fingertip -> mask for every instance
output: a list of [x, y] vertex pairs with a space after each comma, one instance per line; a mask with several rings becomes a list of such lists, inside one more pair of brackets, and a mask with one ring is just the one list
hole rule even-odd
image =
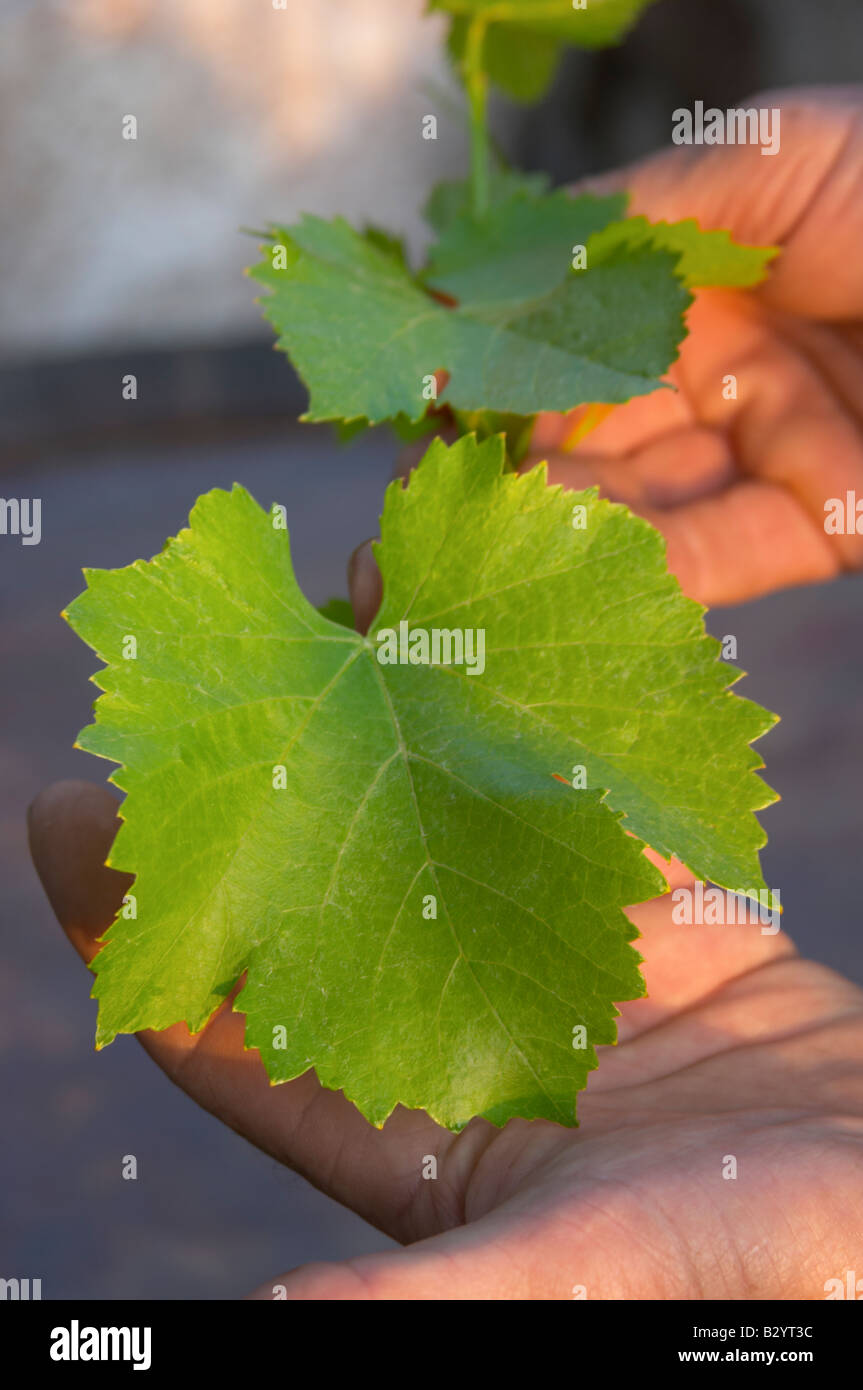
[[374, 556], [371, 540], [366, 540], [352, 552], [348, 565], [348, 580], [350, 597], [354, 613], [356, 629], [364, 635], [381, 604], [382, 596], [382, 578]]
[[98, 939], [113, 921], [133, 878], [108, 867], [105, 862], [120, 824], [117, 800], [107, 788], [79, 780], [55, 782], [40, 793], [28, 809], [27, 817], [29, 845], [34, 866], [57, 918], [80, 955], [87, 961], [96, 953]]

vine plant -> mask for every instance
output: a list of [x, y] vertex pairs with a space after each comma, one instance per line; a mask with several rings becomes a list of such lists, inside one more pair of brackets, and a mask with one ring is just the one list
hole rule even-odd
[[486, 106], [490, 81], [522, 101], [540, 95], [565, 44], [615, 43], [650, 0], [434, 0], [450, 17], [449, 48], [464, 78], [471, 137], [471, 178], [436, 188], [427, 207], [436, 238], [423, 268], [413, 270], [398, 238], [311, 216], [267, 232], [254, 277], [268, 292], [264, 310], [309, 390], [308, 420], [337, 422], [344, 436], [386, 420], [404, 437], [454, 429], [455, 444], [434, 440], [408, 483], [387, 489], [377, 550], [384, 600], [366, 637], [306, 600], [293, 577], [284, 505], [264, 511], [241, 486], [200, 497], [187, 526], [154, 559], [114, 571], [86, 571], [87, 587], [65, 616], [104, 663], [94, 718], [79, 745], [120, 765], [112, 779], [126, 794], [110, 864], [137, 877], [95, 963], [99, 1047], [119, 1033], [185, 1022], [197, 1032], [231, 994], [273, 1083], [313, 1069], [379, 1126], [398, 1104], [421, 1108], [453, 1130], [480, 1114], [499, 1124], [514, 1116], [575, 1124], [575, 1102], [602, 1045], [615, 1042], [616, 1004], [645, 992], [625, 906], [662, 892], [665, 881], [641, 851], [678, 855], [699, 877], [743, 894], [764, 890], [757, 854], [765, 839], [754, 813], [775, 798], [756, 774], [762, 763], [751, 747], [774, 717], [730, 691], [738, 676], [667, 569], [661, 536], [620, 504], [547, 485], [544, 467], [518, 473], [537, 413], [584, 407], [592, 420], [614, 405], [660, 388], [682, 340], [693, 287], [746, 288], [764, 278], [772, 250], [737, 245], [725, 231], [625, 217], [625, 197], [574, 196], [495, 165], [490, 152]]

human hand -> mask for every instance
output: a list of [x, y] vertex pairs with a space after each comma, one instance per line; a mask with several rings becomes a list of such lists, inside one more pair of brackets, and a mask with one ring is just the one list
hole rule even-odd
[[[622, 1005], [619, 1046], [606, 1049], [579, 1105], [580, 1129], [516, 1120], [500, 1130], [477, 1119], [456, 1137], [418, 1111], [397, 1110], [381, 1131], [372, 1128], [342, 1094], [322, 1089], [312, 1072], [273, 1088], [255, 1051], [244, 1051], [244, 1020], [227, 1002], [194, 1038], [183, 1025], [139, 1035], [143, 1046], [174, 1082], [226, 1124], [409, 1247], [404, 1251], [296, 1270], [263, 1284], [255, 1296], [270, 1300], [280, 1284], [296, 1299], [568, 1299], [583, 1286], [589, 1299], [816, 1298], [860, 1258], [859, 1177], [863, 1160], [863, 992], [827, 969], [799, 959], [783, 934], [764, 935], [757, 926], [677, 926], [668, 895], [629, 913], [641, 931], [649, 998]], [[116, 828], [117, 803], [107, 789], [84, 783], [59, 783], [39, 796], [29, 816], [33, 857], [54, 909], [80, 955], [91, 960], [131, 880], [103, 866]], [[373, 616], [355, 580], [351, 594], [361, 626]], [[673, 887], [689, 883], [687, 871], [674, 862], [663, 866]], [[737, 1179], [723, 1178], [729, 1154], [738, 1161]], [[437, 1178], [423, 1178], [429, 1155], [437, 1158]]]
[[[671, 221], [696, 216], [704, 228], [726, 227], [742, 242], [779, 245], [783, 250], [764, 285], [753, 292], [699, 291], [689, 315], [690, 334], [669, 377], [678, 391], [660, 391], [617, 408], [570, 453], [559, 447], [574, 426], [570, 417], [540, 416], [527, 466], [548, 457], [550, 480], [575, 489], [598, 483], [602, 492], [647, 517], [668, 538], [669, 564], [687, 593], [708, 605], [737, 603], [780, 588], [827, 579], [863, 564], [863, 535], [825, 535], [825, 501], [853, 492], [863, 500], [863, 138], [863, 89], [762, 94], [742, 106], [781, 106], [781, 151], [766, 158], [757, 146], [678, 147], [583, 186], [599, 192], [629, 189], [631, 213]], [[723, 382], [729, 375], [737, 379], [737, 400], [723, 398]]]

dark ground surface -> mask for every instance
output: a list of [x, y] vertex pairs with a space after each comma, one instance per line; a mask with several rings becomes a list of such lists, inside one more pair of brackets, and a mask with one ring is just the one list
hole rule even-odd
[[[0, 731], [0, 900], [3, 906], [0, 1023], [0, 1089], [5, 1101], [0, 1176], [3, 1275], [42, 1278], [44, 1298], [220, 1298], [240, 1295], [264, 1279], [308, 1259], [339, 1259], [387, 1245], [384, 1237], [255, 1150], [196, 1107], [166, 1081], [132, 1039], [122, 1038], [99, 1055], [92, 1050], [95, 1004], [88, 999], [88, 977], [59, 931], [26, 856], [25, 807], [43, 785], [60, 776], [103, 780], [109, 766], [71, 748], [76, 732], [89, 720], [95, 659], [57, 616], [81, 588], [80, 566], [118, 566], [152, 554], [183, 524], [198, 492], [239, 479], [265, 504], [277, 499], [287, 506], [298, 575], [313, 602], [345, 592], [344, 559], [355, 544], [373, 533], [394, 451], [387, 437], [373, 436], [339, 451], [326, 432], [285, 427], [225, 444], [112, 450], [83, 467], [79, 458], [59, 452], [2, 477], [4, 495], [43, 498], [43, 541], [31, 548], [5, 537], [0, 550], [0, 669], [3, 673]], [[786, 928], [805, 951], [863, 983], [861, 787], [863, 768], [863, 645], [860, 641], [863, 576], [711, 614], [711, 630], [738, 637], [740, 662], [750, 673], [739, 690], [782, 714], [782, 722], [761, 744], [772, 782], [784, 799], [763, 816], [771, 838], [765, 857], [766, 879], [783, 894]], [[121, 1158], [138, 1156], [139, 1181], [121, 1181]]]

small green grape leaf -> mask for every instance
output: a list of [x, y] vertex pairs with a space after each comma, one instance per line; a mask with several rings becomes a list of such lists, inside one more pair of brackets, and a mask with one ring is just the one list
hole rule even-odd
[[403, 239], [390, 233], [385, 229], [380, 228], [372, 224], [367, 224], [364, 229], [363, 234], [366, 241], [384, 254], [390, 256], [399, 268], [407, 270], [407, 253], [405, 244]]
[[696, 220], [651, 223], [644, 217], [623, 218], [628, 195], [621, 193], [603, 197], [584, 195], [573, 197], [563, 189], [539, 197], [519, 191], [498, 200], [481, 219], [467, 209], [451, 217], [432, 250], [423, 281], [476, 308], [486, 304], [504, 304], [521, 296], [524, 300], [552, 292], [568, 275], [576, 246], [585, 246], [587, 268], [625, 259], [635, 251], [664, 250], [675, 257], [675, 274], [688, 287], [749, 288], [761, 282], [779, 248], [738, 244], [726, 230], [703, 231]]
[[[527, 104], [540, 100], [552, 81], [560, 58], [562, 43], [556, 37], [493, 23], [487, 32], [483, 52], [483, 64], [490, 80], [515, 100]], [[453, 18], [448, 39], [448, 51], [457, 68], [464, 60], [467, 36], [470, 20], [465, 15]]]
[[[424, 206], [424, 218], [440, 236], [456, 219], [471, 211], [471, 188], [469, 179], [443, 181], [435, 185]], [[542, 172], [526, 172], [504, 168], [493, 168], [489, 178], [489, 206], [507, 201], [517, 193], [539, 198], [548, 192], [550, 183], [548, 175]]]
[[[610, 224], [618, 226], [628, 201], [623, 193], [600, 198], [588, 194], [574, 198], [562, 189], [539, 198], [518, 194], [497, 202], [482, 219], [467, 211], [452, 221], [432, 249], [422, 280], [459, 301], [475, 307], [523, 303], [554, 292], [571, 275], [574, 247], [585, 244]], [[604, 255], [595, 259], [597, 264], [612, 258]]]
[[528, 454], [536, 421], [536, 416], [521, 416], [498, 412], [453, 412], [459, 434], [475, 434], [480, 441], [495, 435], [503, 436], [508, 460], [514, 467], [518, 467]]
[[339, 443], [345, 445], [351, 443], [354, 439], [368, 431], [371, 427], [369, 421], [361, 417], [357, 417], [349, 420], [338, 420], [334, 422], [335, 433]]
[[[660, 535], [619, 505], [546, 485], [544, 466], [523, 476], [505, 473], [503, 443], [466, 438], [449, 449], [436, 440], [406, 486], [388, 488], [377, 555], [385, 584], [382, 607], [366, 638], [326, 620], [303, 596], [294, 577], [287, 534], [241, 487], [199, 498], [186, 528], [150, 562], [86, 573], [87, 587], [65, 616], [104, 661], [94, 723], [81, 734], [79, 746], [122, 765], [111, 779], [127, 793], [110, 864], [135, 875], [133, 915], [121, 912], [95, 962], [99, 1046], [119, 1033], [185, 1022], [197, 1032], [245, 974], [236, 1005], [273, 1081], [286, 1081], [314, 1067], [323, 1085], [343, 1091], [374, 1124], [381, 1124], [400, 1101], [457, 1130], [479, 1113], [500, 1124], [515, 1115], [575, 1123], [575, 1095], [596, 1063], [595, 1046], [615, 1040], [615, 1004], [644, 993], [624, 906], [660, 892], [662, 880], [627, 829], [720, 883], [750, 891], [761, 885], [757, 851], [764, 837], [751, 811], [770, 802], [751, 743], [773, 719], [726, 689], [735, 676], [703, 629], [702, 613], [666, 571]], [[394, 644], [429, 660], [386, 663]]]
[[[264, 311], [310, 392], [307, 420], [385, 421], [401, 415], [418, 421], [438, 398], [455, 409], [493, 411], [526, 416], [545, 410], [567, 411], [584, 402], [620, 402], [658, 389], [685, 333], [683, 316], [691, 298], [674, 275], [675, 255], [647, 247], [576, 274], [567, 271], [561, 246], [561, 284], [546, 295], [516, 299], [507, 285], [508, 301], [496, 302], [484, 285], [485, 299], [441, 302], [390, 255], [339, 219], [329, 222], [308, 215], [295, 227], [274, 232], [276, 239], [250, 274], [273, 292], [264, 301]], [[498, 205], [491, 215], [507, 217], [509, 205]], [[439, 372], [450, 377], [442, 392], [437, 385]]]
[[599, 264], [621, 250], [649, 247], [666, 250], [679, 255], [676, 273], [687, 287], [750, 288], [762, 282], [767, 274], [770, 261], [779, 254], [779, 248], [748, 245], [735, 242], [726, 230], [703, 231], [695, 218], [671, 224], [667, 222], [651, 223], [644, 217], [633, 217], [622, 221], [611, 222], [592, 236], [588, 244], [588, 264]]
[[[441, 413], [429, 408], [419, 419], [413, 420], [402, 414], [396, 416], [387, 421], [387, 425], [398, 441], [404, 444], [414, 443], [437, 431], [441, 424]], [[355, 417], [348, 420], [337, 419], [333, 422], [339, 444], [348, 444], [372, 428], [372, 423], [364, 417]]]
[[653, 0], [588, 0], [578, 9], [572, 0], [429, 0], [429, 10], [442, 10], [453, 16], [449, 38], [449, 50], [455, 63], [459, 64], [464, 56], [467, 30], [472, 20], [485, 19], [487, 26], [483, 56], [485, 69], [491, 80], [514, 99], [524, 102], [537, 101], [544, 93], [552, 80], [563, 46], [570, 45], [591, 49], [606, 47], [620, 42]]
[[607, 46], [620, 41], [635, 23], [641, 14], [655, 0], [586, 0], [578, 8], [573, 0], [430, 0], [429, 10], [443, 10], [451, 14], [470, 18], [485, 17], [488, 23], [508, 26], [553, 36], [573, 45], [590, 48]]

